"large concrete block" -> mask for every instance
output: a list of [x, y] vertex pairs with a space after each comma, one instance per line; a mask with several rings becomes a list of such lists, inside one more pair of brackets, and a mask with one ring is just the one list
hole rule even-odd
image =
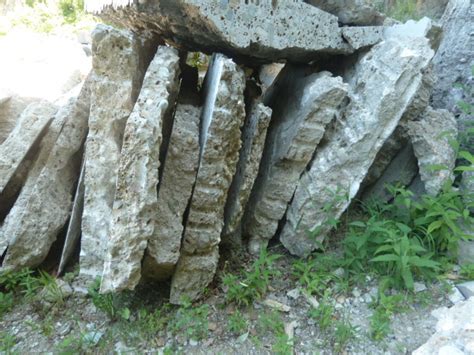
[[352, 52], [356, 49], [343, 40], [337, 17], [301, 1], [290, 0], [280, 1], [265, 0], [261, 1], [236, 0], [224, 1], [192, 0], [171, 1], [167, 0], [151, 0], [139, 3], [119, 0], [90, 0], [86, 2], [86, 9], [97, 13], [102, 17], [117, 24], [141, 31], [146, 29], [157, 34], [171, 43], [192, 51], [221, 52], [249, 61], [274, 62], [280, 60], [289, 60], [293, 62], [307, 62], [323, 54], [346, 54]]

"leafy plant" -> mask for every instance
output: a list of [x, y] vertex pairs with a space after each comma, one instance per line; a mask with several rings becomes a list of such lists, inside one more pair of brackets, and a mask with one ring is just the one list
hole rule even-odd
[[334, 346], [336, 353], [342, 353], [345, 349], [351, 340], [355, 339], [358, 329], [351, 324], [347, 319], [343, 319], [338, 321], [337, 322], [335, 327], [334, 338]]
[[13, 354], [13, 347], [15, 346], [16, 342], [16, 338], [8, 332], [6, 331], [0, 331], [0, 353], [3, 353], [7, 355]]
[[393, 314], [406, 310], [406, 306], [404, 304], [404, 297], [402, 294], [398, 294], [386, 296], [384, 293], [384, 289], [388, 286], [385, 279], [385, 285], [382, 286], [377, 300], [370, 305], [374, 310], [373, 314], [370, 321], [371, 337], [375, 340], [379, 341], [386, 337], [391, 331], [390, 325]]
[[284, 323], [277, 311], [273, 311], [271, 312], [266, 312], [260, 315], [258, 321], [257, 326], [257, 330], [260, 334], [265, 333], [271, 333], [274, 337], [274, 341], [272, 345], [272, 351], [277, 354], [288, 355], [293, 353], [293, 345], [292, 340], [289, 339], [285, 331]]
[[333, 318], [335, 310], [333, 305], [330, 300], [330, 293], [326, 292], [318, 307], [311, 309], [309, 315], [316, 320], [319, 327], [321, 331], [327, 330], [333, 322]]
[[243, 333], [248, 329], [248, 325], [249, 325], [247, 320], [239, 310], [236, 311], [236, 312], [231, 315], [230, 316], [228, 322], [228, 327], [229, 331], [235, 334], [239, 335]]
[[127, 321], [130, 316], [130, 310], [125, 307], [121, 307], [119, 304], [120, 302], [116, 294], [110, 293], [102, 294], [99, 292], [100, 288], [100, 280], [98, 277], [90, 286], [88, 289], [88, 295], [91, 299], [96, 308], [102, 311], [108, 315], [112, 320], [116, 320], [121, 318]]
[[13, 292], [9, 292], [3, 293], [5, 292], [0, 292], [0, 320], [3, 316], [3, 315], [10, 311], [13, 307], [14, 303], [14, 299]]
[[274, 266], [275, 261], [280, 257], [280, 255], [274, 254], [269, 254], [267, 250], [263, 249], [260, 252], [258, 259], [256, 259], [250, 268], [241, 275], [235, 275], [231, 273], [225, 273], [222, 280], [225, 287], [227, 288], [226, 297], [227, 302], [234, 302], [241, 306], [248, 306], [255, 300], [261, 299], [266, 293], [272, 279], [273, 278], [279, 275], [279, 273]]
[[463, 279], [470, 280], [474, 280], [474, 263], [470, 264], [463, 265], [461, 266], [460, 275]]

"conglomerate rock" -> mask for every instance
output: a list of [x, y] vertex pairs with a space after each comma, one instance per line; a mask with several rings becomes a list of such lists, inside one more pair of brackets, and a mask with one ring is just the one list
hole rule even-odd
[[43, 140], [40, 154], [17, 201], [14, 207], [7, 218], [6, 228], [4, 232], [11, 239], [2, 266], [6, 269], [19, 269], [23, 267], [36, 267], [46, 258], [52, 245], [69, 217], [72, 200], [72, 195], [79, 171], [81, 159], [79, 154], [87, 132], [90, 101], [90, 89], [87, 84], [82, 89], [78, 96], [70, 98], [67, 104], [60, 108], [46, 135]]
[[235, 173], [241, 145], [241, 133], [240, 129], [244, 122], [245, 116], [244, 92], [245, 84], [245, 76], [243, 71], [231, 60], [220, 54], [215, 54], [209, 67], [204, 90], [205, 101], [201, 121], [201, 147], [198, 172], [189, 208], [189, 213], [185, 227], [180, 257], [172, 280], [170, 302], [179, 304], [184, 296], [195, 299], [201, 295], [205, 287], [211, 282], [216, 271], [219, 254], [218, 247], [223, 224], [224, 210], [228, 191]]
[[146, 73], [140, 93], [134, 108], [126, 124], [119, 165], [113, 210], [113, 214], [101, 287], [101, 292], [119, 291], [125, 289], [134, 289], [141, 277], [141, 265], [147, 245], [157, 226], [156, 220], [163, 217], [158, 216], [156, 212], [158, 207], [157, 188], [159, 179], [160, 151], [163, 139], [163, 130], [172, 124], [175, 101], [179, 90], [179, 57], [176, 50], [165, 46], [160, 46]]
[[345, 54], [354, 52], [354, 48], [344, 41], [337, 17], [301, 1], [274, 1], [268, 0], [258, 1], [238, 0], [224, 1], [190, 0], [171, 1], [167, 0], [150, 0], [138, 3], [126, 0], [88, 0], [85, 5], [87, 9], [114, 23], [143, 32], [144, 30], [156, 33], [167, 41], [192, 51], [223, 52], [228, 55], [249, 61], [273, 62], [286, 59], [295, 62], [306, 62], [322, 54]]
[[249, 199], [251, 191], [257, 176], [262, 156], [268, 127], [270, 122], [272, 110], [257, 100], [251, 104], [250, 111], [247, 115], [242, 133], [242, 146], [236, 172], [230, 188], [224, 216], [223, 242], [240, 245], [241, 229], [241, 223], [245, 207]]
[[84, 280], [88, 278], [92, 279], [102, 275], [107, 245], [110, 233], [110, 224], [124, 130], [126, 121], [133, 109], [147, 65], [152, 56], [142, 40], [129, 32], [115, 29], [100, 24], [94, 31], [92, 35], [93, 66], [91, 88], [91, 103], [89, 123], [89, 132], [86, 143], [85, 161], [86, 161], [84, 182], [85, 186], [84, 208], [82, 222], [82, 232], [80, 258], [80, 273]]
[[301, 256], [307, 255], [318, 246], [319, 240], [331, 229], [330, 219], [339, 218], [346, 209], [355, 195], [381, 147], [397, 126], [403, 114], [422, 85], [422, 71], [427, 68], [434, 53], [428, 44], [428, 40], [421, 37], [410, 38], [394, 36], [373, 47], [356, 65], [352, 80], [351, 102], [342, 117], [325, 136], [326, 144], [318, 148], [309, 170], [301, 177], [292, 202], [287, 213], [287, 220], [280, 237], [286, 247], [294, 254]]
[[284, 215], [300, 177], [310, 161], [318, 144], [323, 137], [327, 125], [339, 115], [342, 103], [346, 97], [348, 89], [340, 77], [332, 77], [329, 71], [306, 76], [304, 67], [287, 67], [285, 75], [278, 84], [280, 88], [272, 100], [273, 117], [268, 132], [261, 164], [259, 174], [253, 188], [252, 196], [248, 205], [244, 225], [244, 233], [250, 237], [249, 250], [253, 253], [258, 253], [261, 248], [266, 248], [268, 242], [275, 234], [279, 222]]
[[419, 121], [413, 121], [408, 123], [408, 132], [414, 148], [414, 152], [417, 158], [421, 179], [425, 186], [425, 190], [435, 197], [445, 184], [454, 180], [453, 171], [457, 155], [455, 149], [452, 144], [457, 138], [457, 126], [455, 118], [449, 111], [440, 109], [436, 110], [429, 107], [422, 116]]

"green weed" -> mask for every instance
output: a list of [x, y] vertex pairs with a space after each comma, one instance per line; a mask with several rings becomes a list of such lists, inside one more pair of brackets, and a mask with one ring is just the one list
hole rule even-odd
[[241, 306], [249, 306], [253, 301], [261, 299], [266, 293], [271, 282], [271, 280], [279, 275], [279, 271], [274, 267], [275, 261], [281, 256], [276, 254], [269, 254], [267, 250], [262, 249], [258, 258], [254, 262], [250, 268], [241, 275], [235, 275], [231, 273], [225, 273], [222, 280], [225, 287], [227, 287], [226, 298], [227, 302], [233, 302]]
[[348, 320], [344, 319], [336, 322], [334, 336], [334, 348], [336, 353], [342, 353], [346, 348], [350, 341], [353, 341], [356, 337], [357, 332], [358, 328], [353, 326]]
[[293, 345], [292, 340], [289, 339], [285, 331], [284, 323], [280, 315], [276, 310], [271, 312], [266, 312], [260, 315], [258, 320], [257, 327], [257, 331], [259, 334], [268, 333], [272, 334], [274, 338], [272, 349], [273, 353], [278, 354], [285, 355], [293, 353]]
[[10, 355], [16, 353], [12, 350], [16, 344], [16, 338], [12, 335], [6, 331], [0, 331], [0, 353], [2, 353], [6, 355]]
[[470, 264], [463, 265], [461, 266], [460, 275], [463, 279], [468, 280], [474, 280], [474, 263]]
[[168, 324], [168, 329], [174, 334], [184, 334], [188, 338], [196, 340], [200, 340], [205, 339], [208, 335], [208, 322], [209, 306], [205, 304], [198, 306], [193, 306], [189, 300], [184, 300], [181, 307], [179, 308], [174, 316]]
[[330, 300], [330, 293], [326, 292], [324, 296], [321, 300], [318, 307], [310, 310], [309, 316], [316, 320], [319, 327], [321, 331], [325, 331], [329, 329], [329, 328], [333, 322], [333, 318], [335, 313], [335, 310], [334, 306]]
[[231, 315], [230, 316], [228, 322], [228, 327], [229, 331], [237, 335], [243, 334], [243, 333], [247, 331], [249, 325], [247, 320], [242, 313], [238, 310]]

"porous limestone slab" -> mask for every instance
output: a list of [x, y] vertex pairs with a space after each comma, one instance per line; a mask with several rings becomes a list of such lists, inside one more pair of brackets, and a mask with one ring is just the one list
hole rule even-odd
[[[245, 117], [244, 91], [245, 87], [245, 76], [243, 70], [236, 65], [233, 61], [220, 54], [215, 54], [209, 67], [204, 88], [204, 95], [205, 99], [201, 121], [201, 141], [200, 161], [196, 180], [189, 208], [189, 213], [185, 228], [180, 258], [172, 279], [170, 302], [175, 303], [180, 303], [184, 295], [194, 300], [201, 295], [204, 289], [212, 280], [216, 270], [218, 259], [218, 247], [223, 226], [224, 209], [228, 191], [235, 173], [241, 145], [241, 130]], [[188, 267], [192, 264], [193, 273], [189, 275]]]
[[19, 269], [25, 267], [35, 267], [44, 261], [59, 233], [69, 218], [72, 201], [72, 195], [79, 172], [81, 159], [78, 155], [87, 133], [90, 102], [90, 93], [89, 88], [86, 84], [82, 89], [79, 95], [71, 97], [65, 105], [60, 108], [44, 139], [40, 154], [31, 172], [14, 209], [8, 217], [10, 229], [6, 230], [11, 240], [2, 266], [6, 269]]
[[37, 142], [53, 119], [57, 109], [55, 105], [46, 101], [30, 104], [22, 113], [18, 123], [8, 137], [0, 146], [0, 196], [5, 188], [23, 161], [28, 152]]
[[332, 54], [353, 52], [355, 50], [343, 41], [337, 17], [301, 1], [259, 1], [237, 0], [228, 1], [186, 0], [175, 1], [163, 0], [149, 0], [138, 5], [130, 1], [116, 0], [87, 0], [86, 9], [99, 14], [102, 18], [125, 27], [142, 31], [146, 29], [157, 34], [171, 43], [192, 51], [221, 52], [251, 61], [273, 62], [285, 59], [298, 62], [307, 62], [322, 53]]
[[326, 136], [326, 144], [318, 149], [311, 164], [311, 168], [302, 175], [287, 214], [287, 220], [279, 238], [291, 253], [301, 256], [307, 255], [319, 245], [320, 241], [331, 228], [330, 220], [338, 219], [358, 192], [360, 186], [381, 147], [397, 126], [403, 114], [422, 85], [422, 72], [429, 64], [434, 52], [430, 47], [427, 39], [393, 36], [375, 46], [356, 63], [351, 81], [351, 101], [342, 118]]
[[158, 200], [156, 228], [148, 244], [149, 265], [154, 265], [150, 270], [151, 276], [156, 279], [164, 279], [172, 275], [174, 268], [178, 261], [180, 254], [181, 241], [184, 229], [183, 222], [183, 217], [190, 200], [196, 177], [199, 161], [199, 122], [201, 114], [201, 107], [185, 102], [178, 102], [175, 117], [159, 191]]
[[363, 26], [359, 27], [342, 27], [342, 34], [344, 38], [351, 46], [353, 48], [357, 50], [363, 48], [367, 47], [372, 46], [380, 42], [383, 38], [383, 27], [379, 26]]
[[376, 5], [373, 0], [303, 0], [306, 2], [332, 14], [338, 16], [339, 22], [346, 24], [354, 24], [358, 26], [376, 25], [380, 25], [384, 22], [385, 15], [381, 13], [377, 10]]
[[258, 253], [261, 248], [266, 248], [268, 242], [275, 234], [279, 222], [283, 217], [293, 194], [301, 174], [305, 170], [326, 130], [327, 125], [339, 114], [341, 105], [347, 94], [347, 85], [343, 83], [341, 77], [332, 77], [330, 73], [324, 72], [306, 76], [304, 67], [288, 67], [285, 74], [277, 85], [280, 87], [272, 100], [273, 117], [268, 132], [261, 164], [259, 174], [253, 188], [251, 199], [248, 205], [244, 225], [244, 234], [250, 236], [249, 247], [250, 253]]
[[115, 292], [127, 289], [133, 290], [140, 280], [142, 260], [149, 240], [155, 231], [157, 217], [157, 188], [159, 180], [160, 154], [161, 145], [163, 140], [163, 127], [171, 124], [173, 117], [174, 105], [179, 89], [179, 58], [177, 50], [170, 47], [160, 46], [147, 70], [139, 96], [131, 114], [126, 123], [118, 170], [117, 182], [113, 206], [113, 213], [101, 286], [101, 292]]
[[227, 242], [240, 244], [239, 242], [241, 235], [241, 223], [245, 208], [249, 199], [251, 191], [258, 173], [265, 143], [266, 136], [272, 113], [271, 109], [260, 102], [256, 100], [253, 103], [249, 113], [246, 118], [242, 134], [243, 140], [236, 172], [229, 191], [224, 214], [224, 225], [222, 238], [223, 242]]
[[91, 103], [89, 123], [89, 131], [86, 143], [85, 162], [85, 175], [84, 180], [85, 188], [80, 257], [80, 276], [86, 282], [101, 276], [103, 271], [106, 254], [107, 243], [110, 236], [110, 224], [121, 150], [125, 124], [132, 111], [139, 92], [144, 73], [150, 57], [146, 43], [130, 32], [116, 29], [103, 25], [98, 25], [92, 34], [93, 66], [91, 88]]
[[414, 152], [418, 161], [420, 176], [425, 186], [425, 190], [431, 195], [436, 196], [444, 185], [454, 180], [453, 171], [457, 155], [455, 148], [452, 144], [457, 138], [458, 133], [456, 120], [450, 111], [441, 109], [435, 110], [429, 106], [425, 112], [418, 121], [413, 121], [408, 123], [408, 132], [414, 148]]

